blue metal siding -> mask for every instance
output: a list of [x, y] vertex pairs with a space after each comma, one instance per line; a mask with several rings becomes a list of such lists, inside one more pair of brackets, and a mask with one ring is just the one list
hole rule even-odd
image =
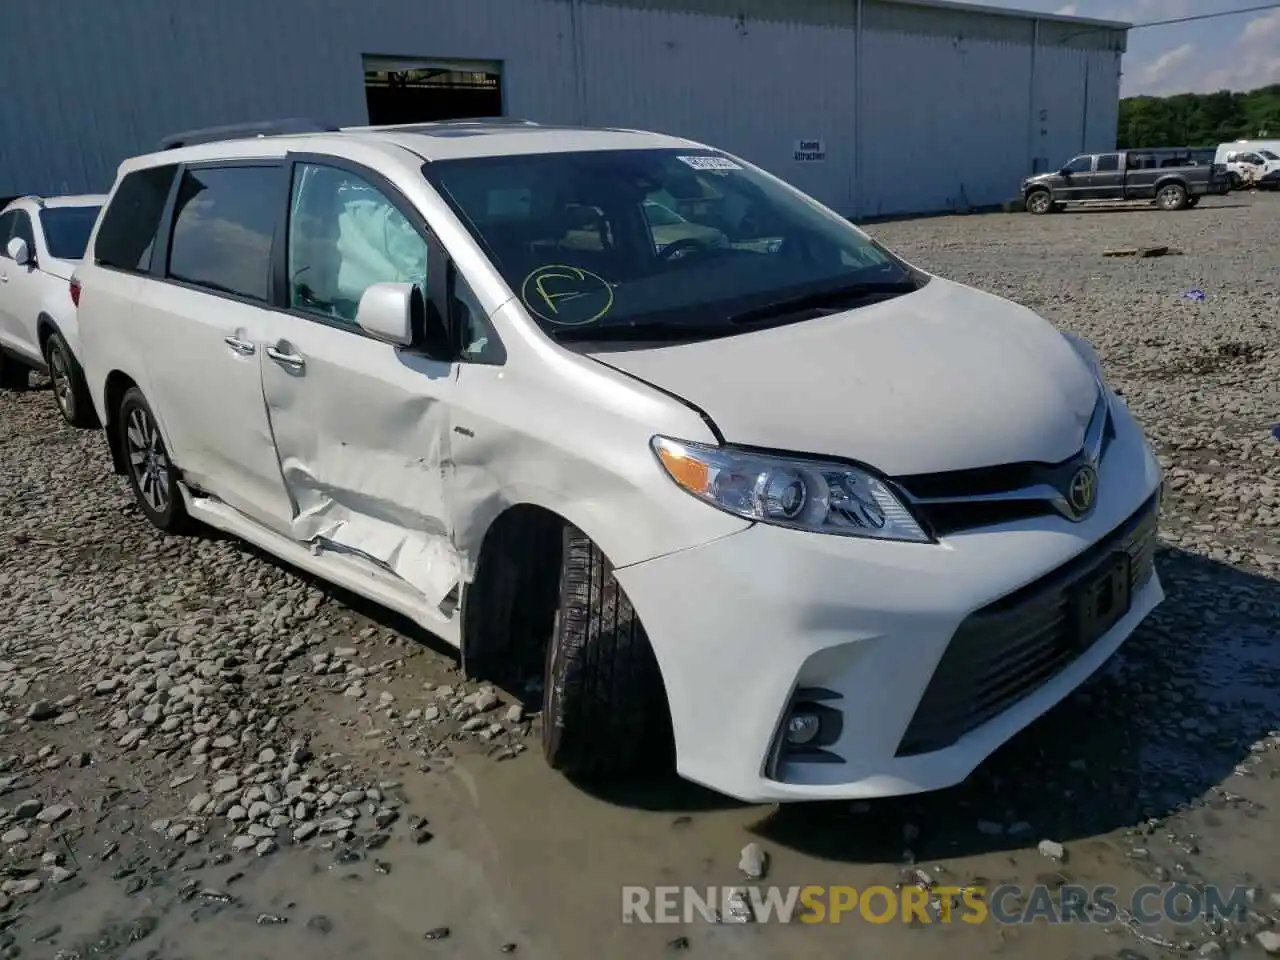
[[[656, 9], [646, 10], [610, 5], [584, 5], [582, 23], [588, 123], [650, 129], [707, 142], [756, 163], [838, 210], [848, 210], [852, 201], [854, 50], [853, 20], [846, 28], [774, 21], [748, 21]], [[823, 139], [827, 155], [825, 162], [795, 162], [794, 145], [798, 139]]]
[[862, 42], [864, 60], [863, 137], [859, 213], [870, 217], [925, 210], [938, 211], [1002, 203], [1016, 195], [1020, 178], [1028, 174], [1027, 128], [1030, 105], [1030, 67], [1028, 46], [1009, 42], [973, 40], [873, 30], [865, 32]]
[[222, 0], [207, 4], [166, 0], [41, 0], [35, 3], [0, 3], [0, 88], [9, 94], [0, 117], [0, 196], [108, 189], [121, 159], [152, 149], [162, 136], [180, 130], [286, 116], [308, 116], [348, 125], [367, 123], [361, 54], [502, 61], [506, 112], [549, 122], [570, 122], [576, 119], [570, 14], [565, 0], [468, 0], [464, 3], [393, 0]]
[[[741, 0], [742, 18], [729, 0], [318, 0], [225, 0], [204, 4], [175, 0], [41, 0], [37, 3], [0, 3], [0, 87], [10, 93], [0, 117], [0, 195], [106, 190], [120, 161], [178, 130], [286, 116], [309, 116], [342, 124], [366, 124], [362, 55], [499, 61], [507, 114], [553, 123], [578, 122], [648, 128], [704, 140], [756, 162], [846, 214], [910, 213], [998, 202], [1011, 196], [1036, 157], [1053, 166], [1082, 149], [1113, 148], [1123, 34], [1046, 21], [1033, 59], [1033, 21], [873, 0]], [[825, 163], [795, 162], [794, 141], [801, 139], [824, 140]]]

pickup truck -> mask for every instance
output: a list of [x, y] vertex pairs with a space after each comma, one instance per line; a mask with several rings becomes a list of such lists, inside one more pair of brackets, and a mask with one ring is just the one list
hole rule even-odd
[[1145, 149], [1076, 156], [1060, 169], [1025, 178], [1021, 185], [1022, 200], [1026, 211], [1039, 215], [1061, 210], [1065, 204], [1081, 203], [1096, 204], [1153, 201], [1162, 209], [1173, 211], [1195, 206], [1203, 196], [1225, 194], [1231, 189], [1225, 166], [1205, 161], [1186, 149]]

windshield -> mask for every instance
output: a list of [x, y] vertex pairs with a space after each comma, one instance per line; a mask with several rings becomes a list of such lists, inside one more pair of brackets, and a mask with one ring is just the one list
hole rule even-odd
[[610, 327], [660, 329], [700, 336], [732, 332], [742, 317], [782, 322], [805, 318], [787, 305], [811, 304], [827, 293], [851, 307], [860, 296], [901, 294], [917, 288], [927, 280], [844, 220], [820, 209], [768, 178], [720, 154], [695, 150], [661, 149], [542, 154], [437, 161], [425, 165], [424, 172], [460, 216], [534, 318], [552, 335], [587, 334]]
[[41, 209], [39, 216], [49, 254], [56, 259], [75, 260], [82, 259], [100, 206], [67, 206]]

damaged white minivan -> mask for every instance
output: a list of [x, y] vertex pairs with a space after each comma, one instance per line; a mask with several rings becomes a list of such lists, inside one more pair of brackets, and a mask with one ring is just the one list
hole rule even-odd
[[458, 647], [469, 672], [543, 682], [543, 748], [549, 764], [576, 777], [629, 773], [672, 759], [681, 776], [749, 802], [899, 795], [949, 786], [1098, 669], [1164, 597], [1154, 566], [1161, 471], [1124, 401], [1107, 388], [1094, 353], [1024, 307], [921, 271], [797, 190], [737, 157], [684, 139], [628, 130], [559, 128], [516, 121], [479, 121], [252, 136], [213, 133], [123, 164], [74, 283], [88, 384], [118, 472], [127, 476], [142, 512], [163, 531], [200, 520], [407, 616]]

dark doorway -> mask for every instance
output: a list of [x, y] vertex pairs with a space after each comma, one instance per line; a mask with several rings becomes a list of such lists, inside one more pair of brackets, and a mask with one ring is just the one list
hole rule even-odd
[[503, 116], [503, 109], [500, 68], [498, 64], [415, 64], [405, 61], [379, 62], [377, 58], [365, 57], [365, 92], [370, 125], [391, 125], [465, 118]]

